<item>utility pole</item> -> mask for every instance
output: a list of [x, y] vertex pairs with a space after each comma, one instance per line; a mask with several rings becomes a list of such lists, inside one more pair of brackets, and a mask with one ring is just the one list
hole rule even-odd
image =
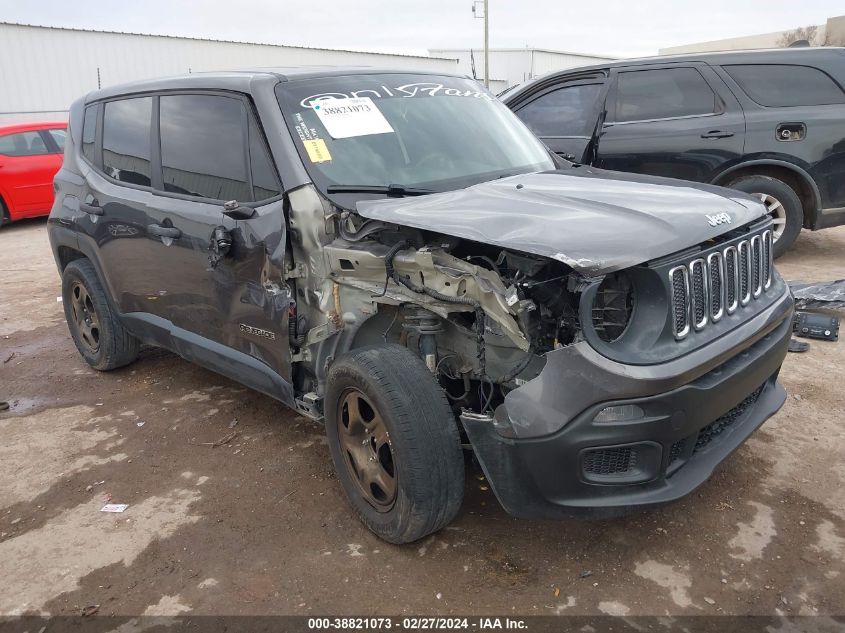
[[485, 67], [484, 72], [484, 82], [485, 88], [489, 89], [489, 33], [488, 10], [488, 0], [484, 0], [484, 63]]
[[[488, 4], [489, 0], [474, 0], [472, 10], [475, 18], [483, 18], [484, 22], [484, 86], [489, 89], [489, 32], [488, 9]], [[478, 5], [483, 6], [483, 15], [479, 17]]]

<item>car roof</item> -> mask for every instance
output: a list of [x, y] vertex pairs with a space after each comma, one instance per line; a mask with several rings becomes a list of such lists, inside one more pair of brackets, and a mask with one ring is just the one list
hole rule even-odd
[[570, 68], [550, 73], [520, 85], [502, 95], [502, 99], [506, 102], [524, 93], [529, 87], [572, 74], [591, 72], [614, 68], [670, 63], [681, 63], [700, 62], [718, 64], [754, 64], [778, 62], [785, 63], [807, 62], [811, 59], [817, 61], [834, 58], [839, 62], [845, 51], [844, 47], [797, 47], [791, 48], [740, 50], [678, 54], [627, 59]]
[[0, 125], [0, 135], [4, 135], [21, 132], [41, 130], [46, 129], [67, 128], [67, 122], [61, 122], [57, 121], [53, 122], [46, 122], [40, 121], [38, 122], [25, 122], [2, 125]]
[[656, 64], [670, 62], [692, 62], [697, 61], [721, 64], [742, 63], [759, 63], [777, 61], [800, 61], [801, 58], [840, 55], [845, 52], [845, 48], [839, 47], [797, 47], [789, 48], [723, 51], [679, 54], [628, 59], [569, 69], [556, 74], [580, 70], [587, 70], [637, 65]]
[[86, 102], [94, 101], [128, 94], [161, 90], [200, 89], [217, 89], [247, 92], [255, 79], [274, 79], [281, 82], [297, 80], [350, 75], [383, 74], [408, 74], [457, 77], [465, 78], [464, 74], [428, 70], [381, 68], [365, 66], [303, 66], [259, 68], [227, 71], [201, 72], [178, 76], [127, 83], [91, 92], [86, 98]]

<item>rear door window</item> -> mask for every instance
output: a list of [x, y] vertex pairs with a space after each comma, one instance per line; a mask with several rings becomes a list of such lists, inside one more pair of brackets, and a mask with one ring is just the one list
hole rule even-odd
[[17, 157], [43, 155], [49, 153], [48, 149], [43, 139], [38, 131], [28, 131], [8, 135], [0, 137], [0, 154], [13, 157]]
[[722, 67], [728, 74], [753, 101], [763, 106], [772, 107], [807, 106], [845, 103], [845, 92], [832, 78], [822, 71], [814, 67], [793, 65], [757, 64], [747, 65], [726, 65]]
[[602, 90], [602, 83], [565, 86], [542, 95], [527, 104], [518, 110], [517, 114], [538, 137], [582, 137], [591, 135], [595, 126], [595, 106]]
[[249, 201], [253, 199], [249, 184], [246, 129], [247, 115], [244, 103], [241, 99], [215, 95], [186, 94], [160, 97], [161, 159], [164, 191], [218, 200]]
[[616, 93], [615, 122], [641, 121], [711, 114], [717, 111], [717, 97], [701, 74], [694, 68], [682, 67], [623, 72], [619, 73]]
[[152, 115], [152, 97], [141, 97], [108, 102], [105, 105], [103, 129], [103, 167], [106, 174], [119, 181], [137, 185], [151, 186], [151, 163], [150, 130]]

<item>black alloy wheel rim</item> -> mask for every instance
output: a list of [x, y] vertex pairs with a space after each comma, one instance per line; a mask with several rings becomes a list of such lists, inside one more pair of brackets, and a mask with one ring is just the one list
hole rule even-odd
[[96, 353], [100, 346], [100, 324], [90, 296], [86, 288], [79, 282], [74, 282], [71, 288], [70, 306], [74, 323], [79, 339], [89, 352]]

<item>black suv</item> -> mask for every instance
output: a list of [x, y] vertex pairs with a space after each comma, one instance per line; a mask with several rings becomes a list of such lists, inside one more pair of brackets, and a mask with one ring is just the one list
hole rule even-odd
[[472, 448], [505, 509], [530, 518], [618, 512], [664, 503], [688, 494], [785, 401], [777, 378], [791, 333], [792, 296], [772, 265], [772, 222], [761, 202], [740, 192], [676, 180], [610, 172], [559, 162], [499, 100], [467, 77], [355, 69], [288, 70], [203, 74], [100, 90], [73, 104], [63, 166], [55, 178], [56, 200], [48, 224], [70, 333], [84, 360], [98, 370], [111, 370], [136, 360], [141, 343], [164, 347], [323, 421], [339, 480], [359, 516], [375, 533], [393, 542], [410, 542], [446, 525], [457, 514], [464, 493], [464, 448]]
[[796, 239], [802, 227], [815, 230], [845, 223], [845, 48], [796, 49], [695, 54], [630, 60], [557, 72], [511, 90], [499, 96], [553, 150], [566, 159], [609, 169], [672, 177], [727, 186], [758, 196], [769, 209], [775, 223], [775, 257], [784, 253]]

